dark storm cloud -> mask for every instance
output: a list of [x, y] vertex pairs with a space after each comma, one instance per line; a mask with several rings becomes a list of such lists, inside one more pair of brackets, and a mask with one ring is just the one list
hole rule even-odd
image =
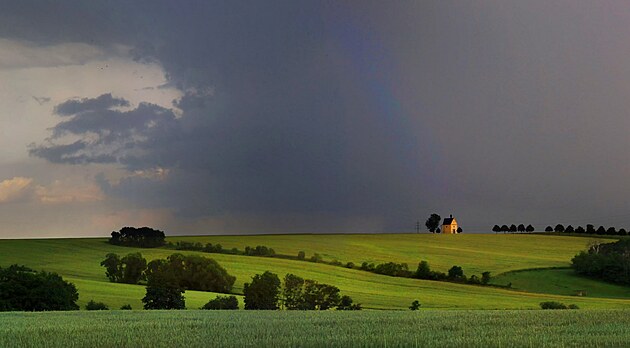
[[[166, 168], [172, 171], [163, 181], [134, 175], [114, 186], [100, 180], [107, 194], [125, 198], [137, 206], [166, 207], [194, 217], [244, 213], [332, 214], [338, 217], [377, 216], [384, 222], [373, 229], [403, 230], [434, 210], [444, 215], [453, 211], [468, 228], [484, 228], [500, 221], [524, 220], [543, 223], [568, 222], [583, 215], [598, 218], [626, 210], [628, 162], [627, 82], [630, 16], [625, 5], [598, 6], [582, 1], [484, 2], [298, 2], [294, 1], [234, 2], [111, 1], [98, 3], [65, 1], [46, 3], [22, 1], [7, 5], [0, 15], [0, 35], [44, 44], [73, 41], [108, 47], [117, 44], [131, 45], [135, 59], [160, 63], [168, 75], [168, 84], [186, 92], [175, 105], [183, 111], [181, 119], [156, 106], [142, 105], [132, 111], [116, 111], [113, 96], [101, 96], [102, 101], [74, 101], [57, 108], [68, 115], [53, 130], [51, 142], [32, 149], [31, 153], [54, 162], [77, 163], [112, 161], [132, 171]], [[81, 137], [79, 142], [67, 146], [57, 140], [65, 133]], [[261, 227], [274, 228], [274, 220]]]
[[64, 116], [69, 116], [86, 112], [93, 111], [97, 112], [115, 107], [129, 107], [129, 102], [121, 98], [115, 98], [110, 94], [104, 94], [94, 99], [85, 98], [78, 100], [69, 100], [56, 106], [54, 111], [57, 115]]
[[[82, 164], [93, 163], [123, 163], [141, 155], [153, 139], [160, 138], [162, 134], [176, 131], [177, 124], [172, 111], [152, 104], [142, 103], [136, 108], [128, 111], [121, 111], [113, 108], [130, 105], [127, 100], [112, 97], [110, 93], [94, 98], [86, 98], [79, 100], [70, 100], [56, 106], [55, 113], [66, 119], [52, 128], [52, 135], [46, 144], [32, 145], [29, 151], [31, 155], [46, 159], [54, 163]], [[62, 143], [65, 135], [78, 136], [82, 139], [69, 144]]]

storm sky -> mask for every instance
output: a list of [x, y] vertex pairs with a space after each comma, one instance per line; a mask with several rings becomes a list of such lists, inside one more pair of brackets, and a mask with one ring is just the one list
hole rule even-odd
[[553, 223], [630, 227], [630, 3], [621, 1], [149, 1], [2, 1], [0, 12], [0, 238], [80, 236], [104, 236], [124, 226], [152, 226], [173, 234], [368, 232], [413, 232], [417, 220], [423, 221], [432, 213], [455, 216], [466, 232], [488, 232], [494, 224], [533, 224], [540, 229]]

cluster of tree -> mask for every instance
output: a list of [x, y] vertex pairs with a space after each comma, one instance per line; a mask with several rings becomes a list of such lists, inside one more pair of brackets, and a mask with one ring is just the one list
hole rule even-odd
[[519, 224], [518, 226], [514, 224], [511, 224], [510, 226], [503, 224], [505, 225], [498, 226], [500, 225], [494, 225], [492, 229], [493, 232], [497, 233], [501, 232], [506, 233], [515, 233], [517, 232], [522, 233], [526, 232], [530, 233], [535, 231], [535, 227], [534, 227], [530, 224], [526, 226], [523, 224]]
[[145, 280], [145, 275], [144, 273], [147, 267], [147, 262], [145, 258], [143, 258], [141, 253], [131, 253], [121, 259], [120, 256], [114, 253], [110, 253], [106, 255], [106, 258], [99, 264], [106, 268], [106, 275], [111, 282], [119, 283], [136, 284], [141, 280]]
[[572, 259], [572, 266], [577, 273], [583, 275], [604, 280], [610, 282], [621, 284], [630, 285], [630, 239], [623, 239], [616, 242], [604, 244], [595, 243], [591, 245], [587, 251], [582, 251]]
[[546, 302], [542, 302], [539, 304], [542, 310], [543, 309], [579, 309], [579, 307], [578, 306], [574, 304], [566, 305], [563, 303], [558, 302], [554, 301], [548, 301]]
[[275, 310], [282, 307], [288, 310], [325, 310], [333, 308], [340, 310], [361, 310], [361, 304], [354, 304], [352, 300], [349, 296], [340, 296], [340, 292], [338, 288], [334, 286], [307, 279], [291, 274], [285, 275], [284, 282], [284, 286], [281, 288], [282, 283], [276, 274], [267, 271], [262, 274], [258, 274], [253, 277], [251, 283], [245, 283], [244, 290], [244, 295], [245, 309], [266, 310]]
[[229, 275], [225, 269], [212, 259], [196, 255], [173, 254], [165, 259], [157, 259], [147, 263], [140, 253], [131, 253], [121, 259], [116, 253], [109, 253], [101, 263], [106, 269], [106, 274], [111, 282], [135, 284], [159, 273], [170, 274], [183, 289], [219, 292], [226, 293], [230, 291], [236, 278]]
[[600, 225], [596, 230], [594, 225], [590, 224], [586, 225], [586, 228], [579, 226], [575, 228], [571, 225], [569, 225], [565, 228], [562, 224], [558, 224], [554, 227], [548, 226], [545, 229], [546, 232], [573, 233], [584, 234], [611, 235], [625, 236], [629, 234], [623, 227], [618, 230], [614, 227], [606, 228]]
[[401, 263], [389, 262], [376, 265], [373, 263], [363, 262], [359, 269], [379, 274], [380, 274], [398, 277], [413, 277], [413, 272], [409, 271], [407, 263]]
[[244, 254], [248, 256], [265, 256], [272, 257], [276, 255], [274, 249], [266, 247], [267, 246], [257, 246], [254, 248], [247, 246], [245, 248], [245, 252]]
[[238, 299], [234, 296], [217, 296], [216, 298], [211, 300], [204, 305], [201, 309], [208, 310], [236, 310], [239, 308], [238, 303]]
[[78, 310], [79, 306], [76, 303], [79, 296], [76, 287], [71, 283], [64, 281], [62, 277], [55, 273], [50, 273], [42, 271], [38, 272], [24, 266], [12, 265], [7, 268], [0, 267], [0, 311], [51, 311]]
[[487, 271], [482, 273], [481, 278], [476, 275], [472, 275], [469, 279], [464, 273], [462, 267], [456, 266], [451, 267], [446, 274], [442, 272], [431, 270], [429, 263], [423, 260], [419, 263], [416, 271], [413, 276], [414, 278], [430, 280], [458, 282], [479, 285], [487, 285], [489, 282], [491, 277], [491, 273]]
[[134, 247], [151, 248], [163, 246], [165, 243], [165, 235], [163, 231], [157, 230], [147, 227], [136, 228], [134, 227], [123, 227], [120, 231], [116, 232], [117, 231], [112, 232], [109, 241], [110, 244]]
[[186, 290], [194, 290], [227, 293], [231, 290], [236, 278], [232, 276], [221, 266], [215, 260], [195, 255], [172, 254], [166, 259], [157, 259], [148, 263], [145, 273], [147, 281], [146, 295], [142, 300], [145, 309], [185, 309], [185, 299], [183, 295]]

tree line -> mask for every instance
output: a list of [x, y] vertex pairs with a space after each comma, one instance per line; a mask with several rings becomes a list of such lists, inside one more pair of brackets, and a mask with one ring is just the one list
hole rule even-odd
[[456, 265], [451, 267], [446, 273], [431, 270], [429, 263], [423, 260], [418, 265], [416, 271], [410, 270], [407, 263], [401, 263], [389, 262], [376, 265], [373, 263], [363, 262], [359, 269], [366, 271], [379, 274], [397, 277], [402, 277], [429, 280], [455, 282], [479, 285], [487, 285], [491, 277], [491, 272], [483, 272], [481, 277], [472, 274], [469, 278], [465, 275], [462, 267]]
[[599, 226], [596, 230], [594, 225], [588, 223], [585, 228], [581, 226], [577, 226], [575, 229], [571, 224], [566, 227], [562, 224], [558, 224], [554, 227], [550, 226], [545, 227], [545, 232], [571, 233], [584, 234], [606, 235], [627, 236], [628, 232], [623, 227], [618, 230], [614, 227], [610, 227], [606, 228], [603, 226]]

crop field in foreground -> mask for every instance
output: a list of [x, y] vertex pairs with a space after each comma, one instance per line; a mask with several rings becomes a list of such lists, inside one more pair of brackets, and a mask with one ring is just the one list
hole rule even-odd
[[415, 312], [410, 311], [314, 312], [288, 311], [273, 312], [257, 311], [130, 311], [19, 313], [0, 313], [0, 347], [78, 346], [83, 347], [207, 347], [211, 346], [234, 347], [418, 347], [439, 346], [462, 347], [523, 347], [621, 347], [630, 345], [630, 310], [496, 311], [475, 310], [471, 311], [422, 310]]
[[[570, 258], [585, 247], [591, 238], [533, 235], [335, 235], [204, 237], [173, 237], [169, 239], [201, 239], [228, 244], [222, 238], [232, 238], [240, 250], [245, 246], [265, 245], [287, 254], [290, 247], [299, 250], [311, 242], [315, 245], [309, 249], [326, 254], [325, 250], [332, 250], [340, 260], [384, 260], [396, 262], [427, 259], [436, 270], [445, 271], [453, 264], [462, 265], [467, 275], [473, 274], [472, 270], [486, 269], [496, 274], [502, 270], [537, 267], [568, 266]], [[413, 300], [419, 300], [425, 308], [472, 309], [536, 309], [541, 301], [557, 301], [576, 304], [585, 309], [630, 308], [630, 298], [621, 296], [609, 296], [616, 298], [579, 297], [562, 294], [544, 294], [534, 288], [523, 287], [527, 292], [488, 287], [393, 277], [318, 263], [283, 259], [180, 251], [186, 254], [198, 254], [215, 259], [237, 278], [233, 291], [237, 295], [242, 294], [243, 284], [251, 280], [252, 275], [269, 270], [282, 277], [288, 273], [334, 285], [368, 309], [407, 309]], [[140, 251], [147, 260], [166, 257], [177, 251], [160, 248], [154, 249], [140, 249], [109, 245], [104, 238], [87, 239], [0, 240], [0, 266], [7, 266], [14, 263], [23, 264], [35, 269], [56, 272], [75, 284], [80, 292], [79, 304], [82, 308], [89, 300], [104, 302], [114, 310], [128, 303], [135, 309], [142, 308], [141, 300], [145, 292], [145, 286], [109, 283], [99, 262], [111, 251], [121, 255]], [[197, 309], [217, 294], [187, 290], [185, 295], [187, 309]], [[554, 253], [547, 247], [552, 244], [560, 251]], [[413, 269], [418, 263], [409, 263]]]

